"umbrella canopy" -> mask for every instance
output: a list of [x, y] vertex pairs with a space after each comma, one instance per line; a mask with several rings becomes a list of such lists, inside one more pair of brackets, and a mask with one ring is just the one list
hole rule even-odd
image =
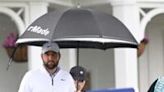
[[136, 48], [137, 46], [137, 42], [133, 36], [127, 28], [123, 23], [113, 16], [102, 12], [91, 10], [93, 9], [88, 9], [70, 8], [72, 9], [58, 10], [48, 13], [42, 16], [32, 23], [21, 36], [17, 39], [17, 44], [25, 44], [39, 46], [48, 41], [54, 41], [58, 43], [61, 49], [62, 48], [94, 48], [103, 49], [121, 47], [129, 47]]

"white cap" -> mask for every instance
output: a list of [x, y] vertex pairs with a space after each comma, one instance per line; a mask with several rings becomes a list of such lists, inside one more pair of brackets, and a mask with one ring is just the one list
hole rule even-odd
[[57, 43], [53, 42], [47, 42], [49, 43], [45, 43], [42, 48], [42, 54], [46, 53], [48, 51], [52, 51], [58, 53], [60, 52], [60, 49]]

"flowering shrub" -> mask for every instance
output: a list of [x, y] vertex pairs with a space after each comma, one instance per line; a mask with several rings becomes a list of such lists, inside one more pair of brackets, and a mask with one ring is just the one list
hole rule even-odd
[[16, 44], [15, 44], [18, 37], [18, 34], [14, 32], [10, 32], [12, 33], [9, 33], [3, 43], [3, 47], [16, 47]]

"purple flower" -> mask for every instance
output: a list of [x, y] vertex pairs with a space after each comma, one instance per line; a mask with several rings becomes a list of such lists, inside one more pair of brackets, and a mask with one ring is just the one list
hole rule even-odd
[[6, 38], [3, 43], [3, 47], [16, 47], [16, 44], [15, 44], [18, 37], [18, 34], [14, 32], [10, 33], [9, 34]]

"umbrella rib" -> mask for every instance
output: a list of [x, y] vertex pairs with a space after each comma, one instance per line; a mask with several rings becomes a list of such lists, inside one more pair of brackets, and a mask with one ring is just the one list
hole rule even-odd
[[103, 37], [102, 32], [100, 27], [97, 23], [97, 19], [94, 15], [93, 13], [95, 12], [93, 12], [91, 13], [95, 21], [96, 26], [97, 25], [99, 32], [99, 37], [102, 38]]
[[[58, 26], [59, 21], [64, 15], [63, 15], [65, 11], [66, 13], [67, 9], [66, 9], [62, 11], [54, 17], [57, 19], [59, 19], [55, 22], [57, 23], [53, 25], [55, 25], [53, 29], [54, 29], [56, 29], [54, 30], [52, 31], [54, 32], [50, 35], [54, 35], [56, 31], [57, 24]], [[51, 37], [50, 40], [53, 40], [53, 36], [49, 36]]]

